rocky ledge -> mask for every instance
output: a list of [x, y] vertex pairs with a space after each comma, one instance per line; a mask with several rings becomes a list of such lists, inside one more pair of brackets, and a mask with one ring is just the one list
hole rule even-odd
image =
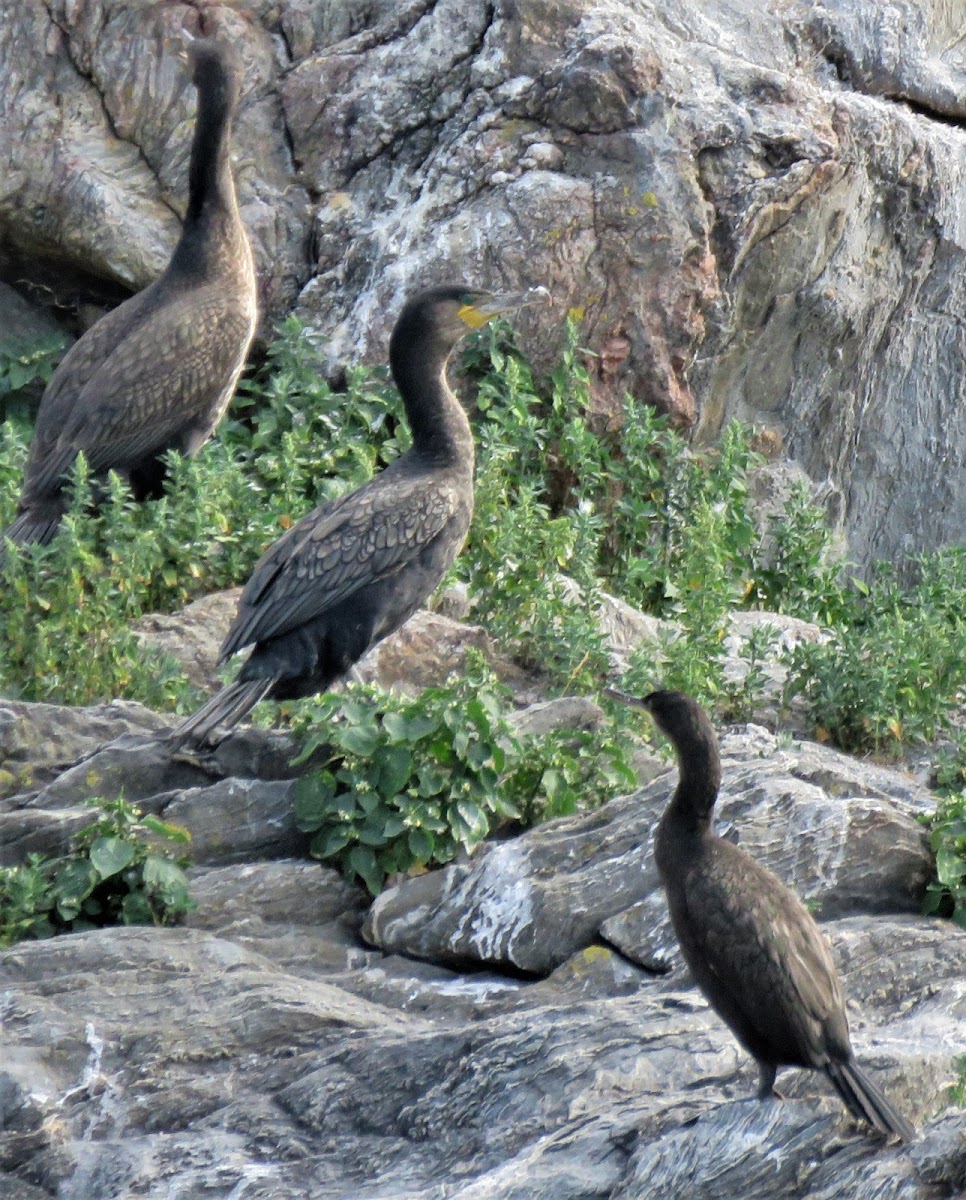
[[[193, 831], [195, 911], [181, 928], [117, 928], [20, 944], [0, 955], [0, 1194], [11, 1200], [211, 1200], [598, 1200], [643, 1200], [653, 1196], [931, 1200], [961, 1194], [966, 1182], [966, 1115], [948, 1100], [966, 1037], [966, 931], [917, 914], [932, 862], [919, 814], [934, 806], [931, 794], [907, 775], [751, 725], [724, 730], [721, 827], [800, 891], [824, 923], [848, 993], [853, 1039], [860, 1062], [922, 1131], [913, 1146], [893, 1147], [853, 1124], [819, 1075], [789, 1071], [779, 1076], [784, 1102], [759, 1103], [753, 1066], [692, 985], [677, 957], [649, 850], [652, 831], [675, 778], [667, 763], [647, 758], [644, 787], [599, 809], [484, 845], [474, 857], [391, 886], [376, 901], [306, 856], [306, 841], [293, 822], [291, 748], [281, 735], [246, 729], [227, 741], [209, 764], [173, 761], [157, 738], [166, 719], [129, 703], [79, 711], [4, 701], [0, 706], [1, 860], [18, 861], [27, 849], [57, 850], [89, 816], [84, 797], [119, 792]], [[423, 646], [418, 678], [430, 679], [461, 651], [458, 637], [423, 637], [442, 618], [426, 614], [382, 649], [388, 673]], [[526, 719], [576, 719], [567, 705]], [[536, 684], [517, 677], [512, 686], [524, 699]]]

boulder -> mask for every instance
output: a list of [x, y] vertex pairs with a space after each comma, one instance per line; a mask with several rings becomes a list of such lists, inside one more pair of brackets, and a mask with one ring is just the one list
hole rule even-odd
[[[475, 857], [385, 890], [374, 903], [362, 931], [368, 940], [384, 949], [450, 964], [501, 964], [533, 974], [545, 974], [601, 936], [643, 966], [664, 967], [671, 945], [651, 851], [653, 831], [674, 786], [674, 775], [667, 772], [636, 794], [615, 799], [596, 811], [544, 824], [510, 841], [484, 845]], [[933, 808], [930, 794], [900, 773], [851, 759], [826, 747], [803, 742], [784, 750], [772, 734], [753, 726], [722, 738], [722, 793], [718, 811], [719, 825], [828, 918], [850, 913], [917, 912], [933, 866], [927, 835], [916, 816]]]
[[521, 339], [542, 369], [555, 360], [565, 311], [583, 313], [595, 420], [614, 425], [625, 393], [658, 406], [706, 445], [732, 416], [751, 421], [819, 487], [861, 566], [956, 541], [966, 492], [960, 461], [966, 440], [960, 324], [966, 243], [959, 200], [966, 150], [961, 129], [966, 58], [956, 7], [945, 0], [832, 0], [777, 8], [722, 0], [498, 0], [488, 7], [462, 0], [324, 5], [295, 0], [279, 5], [133, 6], [120, 0], [84, 5], [23, 0], [0, 31], [0, 225], [6, 270], [54, 306], [114, 302], [158, 276], [179, 233], [195, 92], [178, 57], [183, 29], [231, 39], [245, 59], [246, 87], [234, 139], [241, 209], [255, 246], [264, 327], [292, 309], [325, 335], [327, 370], [335, 376], [351, 361], [385, 362], [387, 336], [404, 297], [421, 284], [454, 278], [502, 288], [544, 283], [558, 302], [553, 310], [520, 313]]

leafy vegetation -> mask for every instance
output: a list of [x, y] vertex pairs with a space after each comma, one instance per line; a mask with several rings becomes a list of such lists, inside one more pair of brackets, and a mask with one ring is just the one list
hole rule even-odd
[[[786, 700], [807, 703], [817, 735], [849, 750], [894, 755], [945, 732], [966, 688], [966, 551], [944, 551], [858, 579], [838, 557], [822, 512], [800, 488], [766, 529], [755, 521], [748, 493], [760, 463], [750, 431], [732, 424], [714, 449], [693, 449], [648, 407], [629, 400], [607, 415], [597, 412], [576, 322], [569, 322], [559, 363], [546, 380], [537, 380], [503, 324], [492, 324], [470, 341], [462, 363], [478, 412], [476, 517], [455, 573], [467, 583], [476, 620], [559, 691], [596, 692], [610, 667], [596, 617], [602, 588], [671, 623], [661, 641], [636, 655], [623, 686], [640, 693], [658, 685], [682, 687], [727, 717], [753, 717], [762, 696], [765, 660], [774, 657], [767, 628], [745, 644], [746, 671], [738, 682], [725, 674], [725, 636], [735, 607], [762, 608], [818, 622], [828, 629], [827, 641], [800, 645], [787, 659]], [[316, 340], [291, 319], [241, 392], [218, 435], [193, 462], [171, 456], [169, 491], [158, 502], [135, 505], [119, 480], [111, 480], [95, 514], [84, 462], [77, 464], [71, 510], [51, 547], [7, 554], [0, 593], [0, 690], [27, 698], [87, 703], [119, 695], [182, 711], [196, 700], [175, 666], [146, 658], [129, 629], [147, 611], [174, 609], [200, 594], [245, 580], [260, 552], [310, 507], [364, 481], [409, 445], [400, 402], [384, 372], [352, 371], [338, 393], [321, 377]], [[447, 859], [497, 821], [534, 821], [609, 786], [595, 768], [612, 761], [596, 743], [525, 746], [517, 759], [497, 698], [478, 705], [445, 689], [421, 710], [401, 710], [394, 699], [356, 694], [310, 702], [295, 721], [311, 743], [328, 721], [348, 739], [328, 768], [329, 781], [302, 786], [302, 820], [316, 820], [317, 848], [374, 884], [388, 871]], [[956, 807], [946, 806], [932, 833], [943, 854], [936, 904], [943, 911], [960, 912], [964, 849]], [[30, 434], [15, 408], [0, 430], [0, 523], [13, 516]], [[50, 374], [50, 346], [0, 364], [0, 388]], [[419, 777], [396, 784], [405, 751], [411, 765], [450, 739], [438, 793]], [[412, 824], [411, 801], [418, 801], [428, 824]], [[475, 734], [464, 726], [475, 712]]]
[[186, 830], [142, 813], [121, 798], [111, 801], [96, 799], [88, 802], [99, 810], [99, 818], [76, 834], [71, 852], [58, 858], [32, 854], [25, 865], [0, 869], [0, 948], [30, 938], [46, 938], [62, 932], [78, 932], [108, 925], [169, 925], [194, 907], [183, 870], [187, 859], [173, 856], [156, 844], [184, 845], [190, 838]]
[[[75, 467], [71, 512], [50, 547], [8, 551], [0, 576], [0, 691], [27, 699], [82, 704], [122, 695], [159, 708], [189, 710], [198, 700], [175, 665], [144, 654], [130, 631], [131, 622], [148, 611], [170, 611], [205, 593], [245, 581], [261, 552], [310, 507], [363, 481], [407, 446], [408, 432], [398, 422], [400, 401], [381, 376], [351, 371], [345, 393], [334, 393], [319, 373], [317, 349], [297, 322], [288, 322], [269, 353], [267, 366], [246, 385], [235, 415], [193, 461], [171, 454], [168, 493], [157, 502], [135, 504], [124, 484], [113, 475], [96, 513], [91, 512], [92, 487], [82, 457]], [[0, 528], [13, 519], [29, 442], [29, 430], [18, 421], [6, 421], [0, 439]]]
[[966, 929], [966, 732], [958, 731], [952, 738], [952, 748], [939, 754], [936, 765], [936, 786], [940, 796], [935, 812], [921, 819], [930, 829], [931, 846], [936, 855], [936, 877], [928, 885], [923, 906], [924, 912], [950, 918]]
[[27, 409], [23, 396], [33, 391], [37, 392], [48, 383], [65, 348], [65, 339], [60, 333], [52, 333], [35, 340], [7, 340], [0, 350], [0, 421], [13, 417], [25, 418]]
[[478, 658], [463, 678], [411, 698], [356, 683], [338, 695], [326, 695], [301, 707], [293, 723], [304, 736], [302, 763], [324, 748], [331, 755], [323, 767], [301, 776], [296, 786], [296, 812], [300, 828], [312, 833], [311, 854], [340, 866], [348, 876], [358, 876], [375, 895], [389, 874], [450, 862], [460, 850], [470, 851], [493, 829], [508, 822], [527, 825], [600, 802], [636, 784], [623, 744], [615, 734], [594, 740], [590, 734], [517, 738], [508, 720], [506, 693]]

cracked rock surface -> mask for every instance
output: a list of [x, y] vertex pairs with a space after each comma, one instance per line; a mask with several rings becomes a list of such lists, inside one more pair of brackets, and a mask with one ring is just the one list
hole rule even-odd
[[[130, 703], [75, 710], [9, 701], [0, 708], [0, 765], [10, 793], [0, 801], [0, 840], [5, 854], [62, 848], [72, 828], [91, 819], [83, 797], [119, 791], [193, 830], [195, 910], [178, 929], [113, 928], [17, 945], [0, 954], [0, 1196], [18, 1200], [454, 1200], [641, 1200], [655, 1196], [931, 1200], [959, 1195], [966, 1175], [966, 1116], [947, 1097], [966, 1034], [966, 931], [916, 914], [931, 860], [919, 813], [932, 806], [930, 794], [904, 774], [749, 726], [723, 732], [724, 783], [719, 826], [799, 890], [813, 905], [833, 948], [847, 994], [858, 1060], [921, 1129], [912, 1146], [894, 1147], [855, 1127], [819, 1075], [783, 1071], [784, 1102], [757, 1102], [755, 1069], [692, 985], [673, 945], [650, 851], [653, 828], [674, 780], [666, 766], [641, 790], [598, 809], [482, 846], [471, 859], [390, 886], [373, 905], [359, 888], [306, 857], [306, 839], [292, 823], [291, 747], [281, 735], [241, 729], [204, 765], [172, 761], [158, 740], [166, 719]], [[592, 706], [557, 701], [525, 710], [531, 723], [593, 720]]]
[[129, 4], [120, 0], [21, 0], [0, 27], [0, 271], [35, 300], [111, 303], [157, 276], [176, 239], [183, 202], [194, 95], [176, 53], [182, 28], [231, 38], [245, 57], [246, 85], [234, 146], [239, 197], [258, 261], [263, 328], [292, 309], [322, 331], [332, 372], [352, 361], [384, 362], [387, 336], [405, 293], [446, 276], [502, 288], [544, 283], [559, 301], [555, 309], [521, 313], [522, 340], [541, 366], [554, 360], [567, 307], [583, 309], [596, 419], [612, 427], [624, 392], [656, 405], [706, 441], [732, 416], [764, 424], [771, 442], [819, 483], [859, 565], [960, 540], [966, 495], [963, 331], [966, 230], [960, 198], [966, 173], [966, 48], [960, 11], [948, 0], [800, 0], [771, 7], [723, 0], [356, 0], [336, 5], [310, 0]]

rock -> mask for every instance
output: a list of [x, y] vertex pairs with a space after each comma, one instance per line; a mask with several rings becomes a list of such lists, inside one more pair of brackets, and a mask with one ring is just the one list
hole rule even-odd
[[[641, 612], [626, 602], [601, 590], [597, 595], [596, 623], [604, 641], [604, 645], [611, 657], [613, 675], [620, 675], [627, 669], [628, 661], [633, 652], [648, 644], [659, 645], [662, 638], [672, 635], [679, 627], [676, 622], [663, 620]], [[568, 576], [560, 575], [559, 580], [562, 597], [573, 604], [584, 603], [584, 595], [579, 585]]]
[[966, 62], [955, 5], [904, 0], [829, 0], [778, 9], [723, 1], [662, 0], [646, 12], [628, 0], [502, 0], [485, 7], [462, 0], [353, 3], [334, 10], [302, 0], [270, 5], [144, 8], [110, 0], [91, 6], [28, 0], [0, 30], [0, 116], [7, 136], [0, 148], [0, 232], [12, 275], [60, 304], [113, 303], [158, 275], [178, 234], [194, 96], [176, 52], [182, 27], [230, 38], [245, 58], [247, 85], [236, 135], [236, 168], [243, 215], [254, 242], [266, 322], [293, 309], [323, 334], [331, 373], [354, 361], [384, 362], [388, 331], [407, 292], [445, 277], [509, 287], [542, 282], [555, 294], [556, 309], [521, 313], [522, 340], [544, 369], [559, 352], [561, 315], [571, 306], [584, 312], [582, 343], [590, 349], [593, 418], [610, 424], [626, 392], [663, 410], [707, 444], [732, 416], [755, 422], [822, 490], [859, 566], [956, 541], [966, 490], [959, 462], [966, 437], [958, 321], [966, 246], [959, 203], [966, 145], [959, 133]]
[[[114, 929], [22, 945], [0, 954], [7, 1053], [0, 1077], [0, 1166], [70, 1200], [137, 1193], [158, 1200], [176, 1190], [272, 1197], [371, 1200], [388, 1195], [440, 1200], [441, 1188], [464, 1199], [636, 1197], [647, 1194], [752, 1195], [783, 1200], [790, 1186], [806, 1200], [818, 1197], [898, 1195], [927, 1200], [962, 1175], [962, 1112], [939, 1116], [911, 1148], [888, 1147], [852, 1125], [830, 1087], [814, 1072], [783, 1071], [780, 1083], [792, 1096], [780, 1105], [753, 1101], [754, 1070], [725, 1027], [692, 990], [660, 990], [604, 949], [583, 952], [544, 982], [480, 985], [472, 1008], [464, 1008], [453, 985], [469, 990], [474, 983], [427, 968], [420, 989], [438, 1000], [426, 1013], [413, 1011], [399, 991], [391, 1008], [351, 991], [374, 974], [373, 962], [328, 970], [306, 960], [291, 970], [234, 940], [240, 930], [220, 937], [200, 930]], [[859, 1057], [899, 1105], [922, 1113], [935, 1109], [958, 1045], [966, 933], [943, 921], [853, 918], [829, 925], [850, 993], [864, 1011], [852, 1028]], [[307, 887], [321, 903], [323, 921], [341, 907], [325, 871], [315, 885], [293, 864], [250, 873], [252, 918], [280, 931], [313, 915], [304, 905], [288, 912], [284, 898]], [[227, 896], [233, 887], [226, 872], [207, 872], [207, 894]], [[908, 985], [933, 967], [928, 994]]]
[[510, 715], [509, 721], [517, 737], [537, 736], [560, 730], [573, 730], [594, 729], [600, 727], [605, 721], [603, 710], [587, 696], [567, 696], [531, 705]]
[[192, 602], [174, 614], [147, 614], [132, 625], [132, 630], [142, 646], [177, 661], [193, 686], [212, 696], [221, 685], [218, 675], [218, 661], [220, 649], [235, 614], [242, 588], [238, 587], [210, 594]]
[[[815, 725], [809, 704], [800, 696], [794, 697], [790, 705], [785, 706], [783, 694], [789, 672], [786, 658], [800, 643], [812, 644], [827, 641], [830, 635], [816, 624], [783, 614], [751, 610], [730, 612], [727, 619], [728, 632], [725, 642], [724, 678], [740, 696], [743, 687], [753, 687], [750, 703], [755, 721], [773, 728], [780, 728], [799, 734], [812, 734]], [[762, 676], [759, 680], [749, 680], [752, 669], [751, 644], [755, 638], [767, 640], [767, 650], [759, 649], [755, 655], [755, 666]]]
[[[0, 148], [5, 186], [0, 194], [0, 229], [14, 254], [27, 262], [28, 279], [42, 279], [58, 302], [105, 297], [104, 279], [133, 292], [151, 282], [165, 266], [178, 237], [187, 194], [188, 153], [194, 124], [195, 92], [178, 50], [183, 49], [182, 29], [231, 39], [245, 60], [246, 84], [234, 135], [235, 171], [240, 207], [252, 241], [260, 283], [260, 310], [263, 321], [273, 322], [290, 306], [307, 275], [308, 196], [295, 178], [276, 86], [281, 68], [269, 29], [224, 6], [203, 16], [174, 10], [137, 11], [113, 0], [95, 10], [64, 4], [55, 11], [30, 0], [17, 8], [0, 33], [4, 85], [0, 93], [0, 113], [9, 135]], [[28, 265], [38, 257], [58, 258], [68, 270], [45, 273]]]
[[165, 718], [136, 703], [124, 701], [84, 708], [78, 708], [0, 699], [0, 795], [40, 787], [58, 777], [65, 768], [92, 753], [105, 743], [126, 734], [142, 736], [166, 728]]
[[[384, 687], [416, 692], [426, 687], [443, 685], [452, 673], [464, 674], [468, 649], [482, 653], [499, 678], [523, 695], [529, 695], [535, 684], [526, 674], [504, 655], [480, 626], [464, 624], [442, 613], [420, 610], [398, 630], [374, 647], [357, 665], [361, 678]], [[221, 685], [216, 673], [219, 650], [234, 616], [241, 589], [237, 588], [205, 596], [173, 614], [152, 614], [141, 619], [132, 627], [142, 644], [177, 660], [193, 684], [212, 694]]]
[[[4, 800], [4, 832], [20, 821], [19, 849], [31, 834], [65, 838], [71, 822], [91, 816], [75, 802], [85, 777], [138, 789], [146, 808], [193, 830], [191, 884], [198, 906], [181, 929], [116, 928], [18, 945], [0, 953], [5, 1056], [0, 1071], [0, 1185], [23, 1200], [55, 1194], [70, 1200], [139, 1194], [150, 1200], [201, 1193], [304, 1200], [400, 1196], [439, 1200], [442, 1189], [465, 1200], [640, 1196], [656, 1185], [675, 1195], [689, 1169], [696, 1193], [753, 1195], [783, 1200], [790, 1179], [805, 1200], [848, 1193], [872, 1200], [888, 1186], [921, 1200], [962, 1178], [962, 1117], [940, 1116], [912, 1149], [886, 1148], [852, 1123], [820, 1075], [784, 1071], [785, 1104], [758, 1104], [752, 1064], [689, 981], [669, 940], [647, 840], [674, 778], [669, 769], [639, 793], [484, 849], [474, 859], [402, 882], [374, 903], [332, 870], [298, 859], [290, 779], [219, 777], [228, 760], [164, 762], [148, 729], [126, 733], [40, 789]], [[899, 1106], [919, 1119], [940, 1107], [962, 1043], [966, 933], [948, 922], [889, 912], [914, 909], [929, 858], [913, 815], [930, 804], [928, 794], [904, 776], [815, 746], [786, 745], [754, 725], [723, 736], [726, 828], [818, 903], [846, 987], [856, 1054]], [[238, 761], [284, 761], [284, 739], [251, 729], [226, 742]], [[142, 713], [79, 712], [62, 745], [86, 744]], [[54, 706], [24, 706], [6, 727], [29, 762], [30, 731], [59, 728]], [[362, 920], [393, 951], [389, 955], [359, 940]], [[560, 701], [520, 719], [545, 719]], [[579, 702], [585, 720], [597, 719], [595, 706]], [[710, 1154], [718, 1154], [719, 1176], [705, 1168]]]
[[[7, 283], [0, 280], [0, 362], [8, 355], [14, 356], [33, 351], [39, 343], [54, 348], [59, 344], [65, 352], [71, 340], [65, 336], [58, 325], [43, 309], [32, 304]], [[33, 403], [38, 402], [44, 386], [40, 378], [32, 381], [24, 388], [16, 387], [12, 389], [21, 397], [25, 396]], [[5, 419], [9, 416], [5, 398], [0, 411]]]
[[523, 690], [533, 686], [530, 678], [501, 652], [481, 626], [463, 624], [439, 613], [421, 609], [399, 629], [372, 648], [359, 662], [358, 669], [362, 678], [386, 688], [416, 692], [426, 687], [443, 685], [452, 674], [465, 675], [468, 650], [472, 649], [482, 654], [499, 679], [512, 688]]
[[[612, 801], [595, 812], [546, 823], [508, 842], [484, 845], [474, 859], [388, 888], [375, 901], [363, 928], [364, 936], [379, 947], [452, 965], [480, 962], [544, 975], [600, 935], [643, 966], [663, 966], [670, 944], [668, 934], [653, 930], [662, 910], [650, 846], [653, 830], [675, 783], [669, 772], [638, 793]], [[927, 837], [916, 816], [933, 808], [929, 793], [898, 773], [854, 760], [814, 743], [783, 749], [765, 730], [752, 726], [722, 738], [723, 780], [718, 822], [737, 840], [827, 918], [853, 913], [917, 912], [933, 865]]]

